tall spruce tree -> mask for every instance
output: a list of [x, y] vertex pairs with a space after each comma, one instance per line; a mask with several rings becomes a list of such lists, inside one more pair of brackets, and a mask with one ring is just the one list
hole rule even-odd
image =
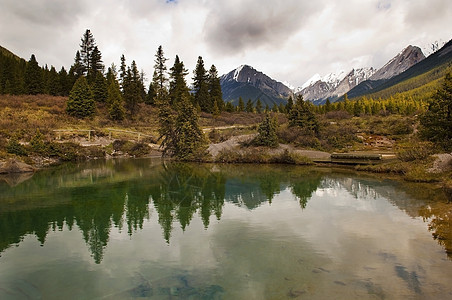
[[80, 118], [88, 117], [93, 115], [95, 111], [95, 104], [92, 92], [86, 78], [83, 76], [76, 81], [70, 93], [69, 98], [67, 102], [66, 111], [69, 115], [74, 116]]
[[188, 73], [188, 70], [186, 70], [182, 61], [180, 61], [179, 57], [176, 55], [174, 64], [172, 68], [170, 68], [170, 80], [169, 91], [170, 103], [172, 107], [179, 102], [183, 97], [189, 97], [189, 89], [186, 82], [185, 77]]
[[[149, 85], [148, 91], [144, 101], [146, 105], [153, 105], [155, 104], [155, 100], [157, 93], [156, 95], [156, 91], [153, 80], [151, 81]], [[155, 76], [155, 73], [154, 74]]]
[[452, 77], [451, 73], [447, 73], [441, 86], [437, 91], [429, 102], [427, 111], [423, 114], [421, 116], [420, 120], [421, 128], [420, 132], [422, 137], [439, 145], [446, 151], [452, 151]]
[[26, 93], [34, 95], [39, 94], [44, 92], [43, 87], [42, 69], [39, 66], [34, 54], [32, 54], [30, 59], [26, 67], [24, 81], [25, 79], [25, 85]]
[[86, 29], [86, 30], [81, 39], [80, 50], [81, 63], [83, 67], [83, 75], [89, 75], [90, 69], [91, 71], [92, 55], [93, 51], [96, 46], [95, 41], [93, 35], [89, 29]]
[[161, 141], [160, 145], [160, 149], [162, 149], [162, 156], [173, 156], [176, 146], [177, 142], [177, 138], [175, 128], [176, 119], [173, 111], [170, 105], [169, 101], [165, 101], [165, 99], [158, 100], [157, 98], [159, 129], [158, 128], [159, 136], [158, 140]]
[[108, 110], [110, 119], [120, 121], [124, 119], [125, 115], [125, 110], [121, 92], [120, 90], [119, 83], [115, 80], [111, 81], [109, 86], [108, 91], [107, 103], [109, 104], [109, 108]]
[[92, 85], [92, 89], [94, 100], [97, 102], [106, 102], [108, 95], [108, 88], [107, 81], [101, 72], [102, 71], [97, 71], [97, 74], [94, 81]]
[[209, 71], [208, 76], [208, 84], [210, 99], [214, 106], [216, 105], [219, 111], [223, 111], [224, 109], [224, 104], [220, 80], [217, 69], [216, 69], [215, 65], [212, 65]]
[[199, 55], [196, 67], [194, 71], [193, 84], [195, 105], [199, 105], [202, 111], [211, 113], [213, 110], [213, 104], [210, 97], [209, 93], [208, 80], [208, 75], [206, 69], [205, 70], [203, 59]]
[[153, 78], [154, 86], [156, 89], [157, 98], [161, 101], [166, 98], [168, 93], [167, 90], [167, 84], [168, 80], [167, 75], [167, 69], [166, 64], [167, 58], [165, 58], [163, 49], [161, 44], [156, 51], [154, 63], [155, 61], [154, 68], [155, 72]]
[[61, 86], [58, 73], [56, 71], [55, 67], [51, 66], [51, 68], [49, 71], [47, 81], [48, 89], [48, 93], [51, 95], [56, 96], [61, 94], [62, 87]]
[[200, 126], [197, 112], [194, 106], [189, 101], [188, 97], [183, 96], [177, 107], [177, 116], [175, 124], [175, 135], [177, 139], [173, 153], [176, 158], [180, 160], [195, 160], [201, 157], [204, 153], [207, 147], [207, 140]]
[[88, 77], [91, 81], [91, 83], [95, 81], [97, 78], [99, 73], [103, 74], [104, 72], [104, 68], [105, 68], [103, 64], [101, 52], [99, 51], [98, 46], [94, 46], [94, 47], [91, 53], [90, 58], [91, 60], [90, 67], [88, 70]]
[[142, 98], [141, 85], [140, 75], [137, 67], [135, 61], [132, 61], [131, 67], [127, 69], [127, 73], [124, 79], [124, 85], [123, 90], [125, 104], [131, 118], [135, 116], [138, 107], [138, 103], [142, 102]]
[[63, 67], [62, 67], [58, 74], [61, 89], [60, 91], [60, 95], [63, 96], [68, 96], [71, 89], [72, 88], [69, 76], [65, 68]]
[[119, 74], [120, 86], [123, 93], [124, 91], [124, 87], [127, 74], [127, 70], [126, 59], [124, 55], [125, 54], [122, 54], [120, 60], [120, 67]]

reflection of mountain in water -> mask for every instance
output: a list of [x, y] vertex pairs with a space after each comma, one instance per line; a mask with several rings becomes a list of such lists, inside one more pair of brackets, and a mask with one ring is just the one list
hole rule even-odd
[[[67, 227], [70, 231], [75, 225], [80, 229], [96, 263], [100, 263], [110, 238], [111, 229], [115, 227], [127, 231], [129, 235], [143, 228], [145, 220], [149, 220], [151, 208], [157, 213], [151, 217], [157, 217], [163, 232], [164, 239], [169, 243], [171, 238], [171, 232], [177, 222], [183, 231], [189, 226], [194, 216], [199, 215], [205, 227], [209, 226], [211, 216], [220, 219], [225, 201], [251, 210], [273, 200], [275, 195], [284, 190], [289, 190], [300, 203], [300, 208], [305, 208], [309, 200], [318, 187], [343, 187], [359, 199], [373, 199], [379, 195], [385, 197], [409, 214], [416, 212], [424, 216], [422, 209], [423, 203], [407, 195], [393, 182], [358, 179], [354, 179], [349, 176], [329, 174], [326, 176], [317, 170], [302, 167], [274, 166], [235, 166], [225, 165], [220, 168], [207, 165], [199, 165], [175, 163], [162, 164], [146, 160], [112, 160], [95, 162], [78, 166], [65, 165], [58, 168], [39, 172], [31, 179], [13, 187], [0, 182], [0, 251], [20, 242], [25, 235], [34, 234], [43, 245], [50, 230], [62, 230]], [[430, 211], [429, 219], [434, 214]], [[444, 245], [448, 250], [452, 247]]]
[[432, 189], [431, 185], [404, 183], [388, 180], [376, 180], [373, 178], [368, 179], [338, 176], [329, 176], [322, 181], [321, 188], [331, 187], [329, 188], [340, 187], [345, 188], [348, 192], [356, 198], [370, 200], [379, 197], [384, 198], [388, 201], [411, 217], [422, 217], [424, 221], [429, 222], [429, 229], [432, 233], [433, 238], [437, 240], [440, 245], [444, 247], [449, 258], [452, 259], [452, 204], [447, 201], [447, 197], [442, 189]]

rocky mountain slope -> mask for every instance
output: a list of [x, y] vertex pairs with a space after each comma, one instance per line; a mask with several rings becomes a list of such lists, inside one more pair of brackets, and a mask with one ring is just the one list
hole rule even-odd
[[389, 79], [405, 71], [425, 58], [425, 57], [420, 48], [410, 45], [403, 50], [379, 69], [370, 68], [352, 69], [338, 84], [324, 79], [329, 77], [320, 78], [315, 82], [311, 79], [305, 84], [303, 86], [300, 92], [304, 98], [318, 104], [324, 103], [327, 98], [334, 101], [346, 93], [358, 86], [365, 90], [369, 90], [374, 88]]
[[410, 45], [403, 50], [396, 56], [387, 63], [368, 79], [373, 80], [389, 79], [403, 72], [412, 66], [425, 59], [425, 57], [422, 51], [419, 47], [412, 46]]
[[220, 81], [223, 94], [223, 98], [225, 102], [231, 102], [237, 106], [240, 96], [245, 103], [249, 98], [255, 103], [259, 98], [263, 105], [269, 105], [270, 108], [275, 104], [286, 103], [288, 97], [292, 94], [292, 90], [282, 83], [275, 80], [248, 65], [243, 65], [220, 77]]
[[312, 79], [303, 85], [302, 89], [297, 94], [301, 94], [305, 100], [309, 100], [316, 104], [321, 104], [325, 102], [327, 98], [333, 101], [348, 91], [362, 82], [368, 79], [375, 73], [375, 69], [371, 68], [361, 68], [359, 69], [352, 69], [349, 73], [341, 72], [337, 73], [339, 76], [333, 73], [321, 78], [314, 82]]
[[[357, 86], [348, 92], [348, 98], [354, 98], [359, 97], [367, 94], [379, 92], [394, 86], [417, 76], [419, 76], [435, 70], [434, 74], [430, 74], [426, 80], [434, 80], [443, 76], [445, 72], [450, 69], [450, 65], [452, 64], [452, 39], [440, 49], [426, 58], [421, 60], [404, 71], [388, 79], [373, 80], [369, 80]], [[419, 83], [419, 85], [426, 84], [425, 80]], [[412, 84], [410, 88], [415, 88], [417, 85]], [[404, 91], [401, 88], [399, 92]], [[412, 53], [409, 57], [413, 57]], [[419, 49], [415, 51], [421, 50]]]

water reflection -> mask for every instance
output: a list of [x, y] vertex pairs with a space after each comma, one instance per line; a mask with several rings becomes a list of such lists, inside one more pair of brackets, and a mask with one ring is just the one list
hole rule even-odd
[[[318, 190], [344, 188], [357, 199], [375, 199], [381, 195], [412, 217], [421, 217], [428, 223], [434, 237], [446, 250], [448, 256], [452, 259], [452, 231], [451, 206], [435, 191], [421, 187], [424, 195], [413, 196], [417, 187], [403, 185], [390, 181], [359, 177], [349, 173], [345, 174], [310, 168], [281, 166], [265, 166], [201, 165], [177, 163], [164, 163], [148, 160], [110, 160], [78, 165], [67, 165], [37, 173], [30, 179], [22, 182], [16, 180], [13, 185], [5, 181], [0, 183], [0, 252], [15, 244], [19, 246], [25, 235], [34, 234], [41, 245], [45, 244], [47, 235], [52, 231], [77, 228], [82, 232], [84, 240], [95, 262], [101, 263], [113, 229], [126, 230], [130, 236], [142, 229], [146, 220], [157, 218], [162, 229], [164, 241], [171, 243], [172, 233], [176, 225], [185, 231], [196, 216], [200, 217], [205, 229], [209, 227], [212, 218], [221, 219], [226, 201], [248, 210], [253, 210], [265, 204], [271, 205], [276, 195], [288, 191], [299, 204], [301, 209], [306, 209], [313, 194]], [[431, 199], [434, 194], [441, 199]], [[404, 274], [402, 270], [398, 270], [398, 274]]]

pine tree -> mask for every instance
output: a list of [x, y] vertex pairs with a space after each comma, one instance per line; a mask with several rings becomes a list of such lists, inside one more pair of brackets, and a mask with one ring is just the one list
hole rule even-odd
[[97, 71], [97, 74], [94, 81], [92, 85], [92, 89], [94, 100], [97, 102], [106, 102], [108, 95], [108, 88], [107, 81], [103, 75], [100, 71]]
[[84, 65], [83, 64], [81, 56], [80, 51], [77, 51], [74, 59], [74, 63], [72, 67], [71, 68], [73, 75], [74, 73], [75, 80], [76, 80], [80, 77], [85, 75], [86, 69]]
[[162, 46], [159, 46], [157, 51], [155, 55], [155, 58], [154, 63], [155, 61], [154, 70], [155, 70], [153, 80], [155, 89], [156, 89], [157, 98], [161, 100], [165, 98], [168, 92], [167, 91], [167, 86], [168, 79], [166, 73], [167, 69], [166, 64], [167, 58], [165, 58]]
[[45, 66], [41, 68], [42, 87], [42, 93], [45, 94], [49, 94], [49, 72], [50, 72], [48, 67], [47, 64]]
[[213, 109], [213, 103], [210, 98], [208, 86], [208, 77], [207, 73], [205, 69], [203, 59], [199, 55], [196, 67], [194, 71], [193, 84], [194, 96], [195, 104], [199, 105], [202, 111], [211, 113]]
[[109, 104], [109, 118], [113, 120], [117, 120], [119, 121], [124, 119], [125, 115], [125, 110], [121, 92], [119, 86], [119, 82], [118, 84], [115, 80], [110, 83], [108, 90], [108, 96], [107, 101]]
[[170, 68], [171, 73], [170, 74], [169, 97], [170, 95], [170, 105], [174, 107], [174, 105], [178, 103], [183, 97], [189, 97], [189, 89], [186, 82], [185, 77], [188, 73], [188, 70], [186, 70], [182, 61], [180, 61], [178, 56], [176, 55], [174, 64], [172, 68]]
[[261, 112], [262, 114], [262, 104], [260, 100], [261, 99], [257, 99], [256, 106], [256, 113], [260, 114]]
[[158, 110], [159, 130], [159, 136], [158, 140], [161, 140], [160, 148], [162, 149], [162, 157], [167, 155], [172, 156], [174, 153], [176, 147], [177, 139], [175, 128], [176, 119], [172, 109], [169, 103], [166, 99], [157, 99]]
[[[109, 87], [113, 81], [114, 82], [117, 83], [117, 73], [116, 66], [113, 62], [110, 67], [107, 70], [106, 78], [107, 82], [107, 86]], [[119, 86], [119, 83], [118, 84]]]
[[421, 128], [420, 132], [422, 137], [439, 145], [446, 151], [452, 151], [452, 76], [449, 72], [445, 77], [442, 86], [437, 91], [429, 102], [427, 111], [421, 116], [420, 120]]
[[239, 97], [239, 101], [237, 109], [238, 112], [243, 112], [245, 109], [244, 101], [243, 101], [242, 97]]
[[67, 103], [66, 111], [69, 115], [74, 116], [80, 118], [88, 117], [93, 115], [95, 111], [95, 103], [93, 97], [92, 92], [85, 77], [83, 76], [76, 81], [70, 93]]
[[128, 68], [126, 77], [124, 79], [124, 85], [123, 90], [125, 104], [131, 118], [135, 116], [138, 105], [138, 103], [142, 101], [141, 96], [142, 95], [141, 90], [141, 85], [140, 76], [135, 61], [132, 62], [131, 68]]
[[[224, 109], [224, 104], [221, 87], [220, 80], [217, 69], [216, 69], [215, 65], [212, 65], [209, 71], [208, 76], [208, 86], [210, 98], [214, 106], [216, 105], [219, 111], [223, 111]], [[215, 112], [215, 107], [214, 110]]]
[[327, 113], [331, 111], [332, 110], [331, 103], [328, 97], [325, 104], [325, 113]]
[[89, 29], [86, 29], [86, 30], [81, 39], [81, 45], [80, 43], [81, 51], [80, 49], [81, 64], [83, 67], [83, 75], [87, 75], [89, 77], [91, 71], [92, 65], [92, 57], [93, 51], [96, 46], [95, 41], [93, 35]]
[[[34, 54], [32, 54], [25, 71], [25, 85], [26, 93], [34, 95], [38, 94], [43, 93], [43, 84], [42, 71], [37, 62]], [[12, 92], [12, 87], [11, 90]]]
[[183, 97], [178, 104], [177, 110], [178, 112], [175, 124], [175, 133], [177, 140], [175, 144], [174, 155], [178, 160], [193, 160], [198, 158], [203, 155], [207, 147], [207, 140], [199, 124], [197, 112], [193, 105], [190, 102], [187, 97]]
[[271, 117], [269, 113], [267, 113], [264, 119], [259, 125], [258, 130], [258, 134], [253, 143], [259, 146], [276, 147], [277, 147], [279, 143], [278, 144], [277, 127], [277, 121], [276, 119]]
[[314, 134], [318, 134], [320, 128], [319, 123], [316, 116], [312, 110], [312, 104], [307, 102], [303, 100], [303, 97], [300, 93], [297, 97], [296, 102], [292, 109], [289, 113], [288, 117], [289, 121], [289, 126], [296, 126], [305, 129]]
[[127, 72], [126, 59], [124, 55], [125, 54], [122, 54], [120, 60], [121, 60], [120, 67], [119, 75], [120, 79], [120, 85], [122, 92], [124, 92], [124, 88]]
[[59, 82], [61, 88], [60, 93], [61, 96], [68, 96], [71, 89], [72, 88], [68, 73], [64, 67], [62, 67], [58, 74]]
[[234, 107], [232, 103], [230, 102], [226, 102], [225, 107], [225, 111], [228, 112], [232, 112], [234, 111]]
[[253, 103], [252, 103], [251, 99], [248, 99], [247, 103], [246, 104], [246, 109], [245, 107], [246, 112], [251, 113], [254, 111]]
[[149, 85], [148, 91], [144, 101], [146, 105], [154, 105], [155, 103], [155, 98], [157, 95], [155, 89], [154, 84], [151, 80], [151, 83]]
[[52, 66], [48, 74], [48, 93], [51, 95], [56, 96], [61, 94], [62, 87], [61, 86], [58, 73], [57, 73], [55, 68]]
[[287, 103], [285, 107], [286, 114], [287, 113], [289, 114], [292, 109], [294, 105], [292, 96], [289, 96]]
[[94, 82], [98, 77], [98, 73], [104, 74], [104, 66], [102, 60], [102, 56], [97, 46], [94, 46], [94, 47], [91, 53], [90, 58], [91, 62], [90, 63], [90, 67], [88, 70], [88, 78], [90, 82]]
[[276, 113], [280, 112], [279, 111], [279, 109], [276, 103], [275, 103], [272, 108], [272, 111]]

